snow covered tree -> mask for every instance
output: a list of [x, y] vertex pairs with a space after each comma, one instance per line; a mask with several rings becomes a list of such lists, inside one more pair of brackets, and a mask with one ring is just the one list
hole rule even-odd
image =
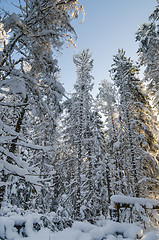
[[[68, 146], [72, 145], [69, 150], [70, 154], [69, 159], [66, 159], [66, 165], [68, 166], [69, 176], [69, 182], [73, 184], [75, 189], [72, 194], [73, 200], [73, 206], [75, 211], [74, 218], [81, 219], [81, 208], [85, 201], [87, 201], [87, 191], [90, 192], [90, 188], [92, 191], [91, 172], [92, 163], [91, 154], [91, 119], [92, 97], [90, 92], [93, 86], [92, 81], [93, 78], [90, 73], [92, 69], [93, 65], [93, 60], [91, 59], [91, 55], [88, 50], [84, 50], [81, 54], [74, 55], [74, 62], [76, 65], [77, 76], [77, 80], [74, 86], [75, 92], [71, 98], [70, 107], [66, 115], [65, 122], [65, 130], [64, 128], [65, 138]], [[72, 162], [72, 168], [69, 167]], [[87, 174], [83, 174], [83, 172], [87, 172]], [[70, 194], [70, 192], [66, 194]]]
[[[44, 167], [44, 162], [50, 154], [49, 151], [52, 139], [48, 137], [48, 131], [54, 135], [56, 125], [56, 117], [61, 110], [60, 102], [64, 93], [64, 89], [58, 80], [57, 76], [59, 71], [58, 69], [57, 60], [53, 58], [53, 51], [58, 50], [66, 43], [72, 44], [72, 35], [75, 35], [75, 31], [71, 25], [71, 19], [78, 17], [78, 12], [84, 8], [76, 1], [60, 1], [56, 0], [50, 1], [25, 0], [19, 2], [18, 13], [11, 13], [4, 11], [1, 21], [0, 30], [2, 48], [0, 54], [0, 91], [1, 95], [0, 102], [0, 110], [2, 117], [0, 126], [1, 136], [1, 145], [0, 149], [1, 161], [1, 174], [2, 186], [0, 192], [0, 200], [1, 202], [4, 194], [5, 181], [14, 175], [21, 179], [34, 185], [35, 183], [42, 187], [44, 179], [39, 178], [35, 173], [38, 169], [31, 168], [30, 163], [26, 161], [20, 149], [30, 148], [30, 157], [37, 154], [34, 152], [40, 150], [41, 154], [39, 154], [40, 170], [37, 175], [43, 175]], [[41, 126], [38, 140], [34, 138], [37, 127], [40, 123]], [[10, 30], [10, 37], [7, 44], [6, 33]], [[31, 117], [32, 126], [27, 122]], [[50, 127], [47, 128], [48, 121]]]
[[110, 188], [111, 186], [110, 196], [113, 194], [120, 194], [125, 192], [125, 188], [123, 183], [124, 181], [122, 174], [123, 174], [123, 161], [124, 157], [122, 153], [122, 149], [121, 138], [122, 134], [120, 134], [120, 124], [118, 120], [119, 113], [118, 112], [117, 96], [117, 92], [112, 82], [105, 80], [104, 80], [100, 83], [99, 92], [97, 96], [97, 97], [100, 110], [104, 116], [106, 128], [105, 132], [106, 144], [106, 148], [107, 156], [109, 164], [108, 165], [110, 169], [110, 171], [108, 171], [110, 181]]
[[[83, 219], [92, 220], [101, 214], [106, 214], [107, 201], [106, 172], [106, 166], [104, 161], [105, 149], [105, 141], [102, 129], [103, 125], [97, 110], [93, 104], [93, 99], [91, 93], [92, 88], [93, 88], [91, 71], [93, 66], [93, 60], [91, 59], [91, 55], [88, 50], [85, 50], [80, 54], [75, 55], [74, 62], [76, 64], [77, 80], [74, 86], [75, 90], [70, 99], [65, 103], [66, 107], [62, 124], [63, 132], [62, 130], [63, 141], [62, 139], [63, 144], [62, 148], [63, 154], [59, 163], [63, 172], [64, 184], [64, 190], [63, 194], [66, 194], [66, 203], [67, 207], [75, 219]], [[69, 206], [74, 206], [71, 210]]]
[[[139, 70], [137, 66], [133, 62], [131, 59], [126, 57], [124, 50], [119, 50], [117, 54], [114, 57], [114, 63], [112, 66], [111, 74], [115, 84], [119, 89], [121, 110], [120, 119], [122, 120], [123, 130], [122, 134], [123, 134], [126, 147], [125, 151], [127, 162], [128, 171], [127, 176], [130, 182], [130, 189], [131, 195], [139, 197], [145, 191], [145, 195], [149, 194], [157, 189], [151, 189], [151, 184], [149, 184], [149, 180], [152, 182], [157, 180], [158, 163], [156, 157], [158, 149], [157, 143], [151, 127], [154, 123], [153, 113], [146, 94], [143, 90], [140, 80], [136, 76]], [[148, 178], [147, 185], [147, 191], [144, 184], [143, 187], [143, 181], [145, 181], [145, 177]]]
[[142, 24], [139, 28], [136, 34], [136, 41], [139, 41], [140, 45], [138, 50], [140, 63], [146, 67], [145, 70], [145, 79], [147, 82], [147, 89], [151, 95], [153, 103], [153, 106], [157, 108], [158, 114], [159, 112], [159, 77], [158, 73], [159, 69], [159, 22], [158, 24], [159, 18], [159, 1], [157, 0], [157, 5], [155, 9], [149, 18], [149, 22], [147, 23]]
[[93, 107], [92, 120], [91, 119], [92, 125], [92, 157], [94, 157], [92, 168], [92, 176], [93, 192], [91, 201], [92, 200], [93, 200], [92, 205], [92, 215], [95, 219], [100, 215], [102, 215], [106, 217], [108, 216], [108, 211], [110, 202], [110, 198], [112, 194], [111, 181], [110, 176], [110, 168], [109, 155], [107, 151], [106, 145], [106, 141], [104, 131], [104, 124], [102, 120], [102, 116], [100, 115], [99, 110], [97, 106], [97, 102], [96, 102]]
[[[94, 64], [88, 50], [84, 50], [81, 54], [75, 55], [74, 60], [76, 66], [78, 78], [74, 86], [75, 90], [70, 99], [65, 102], [65, 108], [64, 117], [62, 121], [62, 142], [61, 146], [62, 152], [59, 164], [61, 175], [64, 180], [63, 189], [61, 199], [65, 198], [63, 202], [63, 207], [68, 210], [73, 218], [78, 219], [85, 219], [93, 221], [101, 215], [107, 216], [108, 212], [108, 203], [110, 202], [111, 190], [109, 175], [110, 172], [108, 160], [105, 147], [105, 138], [103, 128], [103, 123], [102, 121], [96, 105], [93, 100], [91, 92], [93, 86], [92, 81], [93, 78], [90, 73]], [[74, 209], [71, 209], [72, 205]]]

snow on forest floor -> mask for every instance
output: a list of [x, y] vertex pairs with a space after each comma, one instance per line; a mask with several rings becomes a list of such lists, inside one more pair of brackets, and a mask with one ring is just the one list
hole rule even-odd
[[[129, 225], [124, 223], [122, 224], [118, 224], [113, 222], [109, 222], [109, 223], [102, 227], [92, 226], [87, 223], [85, 223], [75, 222], [72, 228], [68, 228], [60, 232], [58, 232], [52, 233], [45, 229], [44, 229], [37, 233], [35, 233], [31, 236], [26, 239], [29, 240], [80, 240], [123, 240], [121, 239], [130, 240], [138, 239], [147, 240], [159, 240], [159, 231], [151, 231], [147, 233], [143, 234], [141, 229], [135, 225], [131, 226], [127, 226]], [[139, 233], [138, 237], [137, 238], [136, 233]], [[116, 233], [118, 230], [118, 236]]]
[[[0, 239], [15, 240], [72, 240], [123, 240], [121, 239], [130, 240], [138, 239], [147, 240], [159, 240], [159, 229], [152, 230], [146, 233], [138, 226], [134, 224], [123, 223], [119, 223], [108, 220], [103, 220], [99, 221], [97, 225], [93, 225], [86, 221], [82, 222], [74, 222], [71, 228], [64, 229], [63, 231], [53, 232], [47, 228], [42, 228], [39, 232], [32, 229], [33, 223], [33, 218], [31, 214], [26, 220], [26, 233], [28, 237], [23, 237], [19, 235], [14, 227], [15, 222], [23, 220], [21, 219], [16, 219], [9, 217], [8, 218], [4, 217], [0, 218]], [[5, 229], [5, 236], [2, 236], [4, 231]]]
[[[121, 239], [128, 240], [140, 239], [145, 240], [159, 240], [159, 231], [155, 230], [154, 231], [150, 231], [144, 234], [143, 233], [141, 229], [135, 225], [128, 226], [130, 225], [128, 224], [122, 223], [122, 224], [109, 221], [105, 226], [101, 227], [94, 226], [87, 223], [76, 222], [74, 223], [72, 228], [69, 228], [64, 230], [60, 232], [52, 233], [45, 229], [41, 230], [39, 233], [36, 233], [28, 238], [26, 239], [29, 240], [80, 240], [123, 240]], [[115, 233], [118, 232], [118, 235]], [[137, 238], [137, 234], [138, 232], [138, 236]]]

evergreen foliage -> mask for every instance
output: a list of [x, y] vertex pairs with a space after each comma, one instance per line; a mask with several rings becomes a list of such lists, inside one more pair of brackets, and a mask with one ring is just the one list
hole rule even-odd
[[[77, 17], [80, 10], [84, 11], [82, 7], [77, 1], [50, 1], [24, 0], [23, 3], [19, 0], [18, 13], [4, 13], [1, 20], [0, 29], [2, 48], [0, 52], [0, 104], [1, 120], [0, 128], [2, 133], [1, 138], [0, 157], [1, 155], [1, 175], [0, 202], [3, 201], [5, 186], [10, 184], [10, 180], [15, 176], [14, 181], [17, 186], [7, 187], [7, 193], [11, 187], [15, 188], [20, 184], [16, 181], [23, 181], [27, 183], [22, 185], [27, 188], [27, 184], [31, 184], [34, 189], [37, 186], [34, 192], [38, 195], [39, 189], [37, 188], [45, 185], [45, 189], [41, 189], [42, 192], [48, 192], [50, 187], [53, 175], [53, 164], [55, 157], [56, 143], [55, 139], [56, 131], [56, 118], [59, 114], [61, 110], [61, 101], [64, 94], [64, 89], [62, 85], [58, 80], [58, 74], [59, 72], [57, 60], [53, 57], [53, 51], [58, 51], [66, 42], [72, 44], [72, 35], [76, 36], [75, 31], [71, 25], [71, 20]], [[10, 29], [10, 37], [7, 43], [7, 33]], [[46, 206], [40, 201], [44, 210]]]
[[140, 55], [139, 59], [142, 65], [146, 66], [145, 73], [145, 79], [147, 82], [147, 88], [152, 97], [153, 105], [157, 108], [158, 114], [159, 112], [159, 78], [158, 74], [159, 68], [159, 23], [158, 25], [159, 17], [159, 1], [157, 1], [157, 4], [155, 9], [149, 18], [149, 22], [147, 23], [142, 24], [139, 28], [136, 34], [136, 41], [139, 41], [140, 45], [138, 52]]
[[106, 162], [104, 158], [105, 152], [105, 141], [102, 126], [103, 128], [102, 122], [96, 108], [93, 105], [93, 100], [91, 92], [93, 86], [91, 72], [93, 66], [93, 62], [90, 54], [88, 50], [84, 50], [81, 54], [75, 55], [74, 62], [76, 64], [77, 78], [75, 85], [75, 93], [73, 93], [71, 99], [65, 104], [67, 106], [63, 123], [63, 140], [65, 152], [66, 154], [64, 160], [66, 162], [61, 165], [64, 166], [66, 176], [65, 187], [68, 197], [68, 201], [71, 201], [71, 206], [73, 206], [74, 212], [73, 214], [75, 219], [92, 219], [101, 214], [106, 214], [107, 210], [107, 199], [106, 170]]
[[[73, 220], [87, 220], [93, 223], [100, 218], [113, 218], [111, 206], [111, 199], [119, 197], [122, 204], [127, 204], [125, 200], [144, 202], [143, 198], [158, 198], [159, 194], [159, 143], [158, 130], [159, 82], [158, 78], [159, 62], [159, 35], [158, 28], [159, 0], [155, 9], [149, 18], [149, 23], [141, 25], [136, 34], [136, 40], [140, 42], [139, 53], [139, 63], [135, 64], [131, 58], [127, 58], [124, 50], [119, 50], [113, 58], [113, 64], [110, 71], [111, 81], [102, 80], [96, 100], [92, 97], [93, 81], [92, 71], [93, 67], [93, 59], [88, 49], [74, 56], [73, 61], [76, 67], [77, 79], [74, 85], [74, 93], [67, 95], [59, 79], [60, 69], [54, 55], [66, 45], [75, 45], [72, 38], [76, 38], [75, 30], [70, 21], [78, 17], [80, 11], [84, 12], [83, 8], [77, 0], [25, 0], [19, 2], [17, 13], [7, 13], [4, 10], [0, 24], [0, 140], [0, 203], [1, 207], [0, 214], [8, 214], [4, 211], [20, 211], [22, 216], [25, 212], [38, 212], [40, 219], [35, 228], [46, 226], [53, 231], [57, 231], [72, 225]], [[135, 217], [131, 221], [144, 220], [146, 214], [151, 215], [151, 209], [143, 211], [143, 205], [139, 206], [133, 203], [132, 211]], [[139, 79], [140, 65], [145, 65], [144, 80]], [[121, 215], [123, 222], [131, 212], [126, 209]], [[67, 98], [64, 102], [63, 97]]]
[[[141, 193], [140, 192], [139, 180], [141, 182], [146, 177], [153, 180], [157, 178], [158, 170], [158, 164], [156, 158], [156, 156], [158, 149], [157, 141], [155, 136], [153, 133], [153, 126], [155, 123], [153, 120], [153, 113], [150, 106], [148, 97], [144, 91], [143, 93], [142, 85], [140, 81], [136, 76], [139, 70], [135, 65], [131, 59], [126, 57], [124, 50], [119, 50], [117, 55], [114, 56], [114, 63], [112, 66], [111, 74], [115, 84], [119, 88], [120, 99], [119, 103], [121, 107], [120, 118], [122, 122], [122, 133], [124, 137], [123, 141], [126, 147], [125, 151], [126, 157], [125, 159], [127, 163], [128, 170], [127, 177], [129, 180], [130, 195], [138, 197], [142, 194], [143, 195], [143, 187]], [[150, 192], [155, 190], [151, 189], [151, 184], [150, 187], [149, 192], [144, 191], [146, 194], [150, 195]]]

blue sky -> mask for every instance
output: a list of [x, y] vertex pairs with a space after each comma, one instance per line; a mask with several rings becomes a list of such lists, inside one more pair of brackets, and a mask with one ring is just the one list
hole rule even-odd
[[[77, 53], [85, 49], [89, 48], [91, 53], [94, 60], [94, 67], [92, 73], [94, 77], [94, 86], [93, 95], [95, 96], [98, 91], [99, 83], [104, 79], [110, 79], [108, 70], [109, 71], [111, 67], [113, 55], [116, 55], [118, 48], [123, 48], [126, 52], [128, 57], [130, 57], [135, 60], [137, 60], [137, 53], [138, 43], [135, 42], [135, 33], [137, 30], [139, 25], [143, 23], [148, 21], [149, 16], [155, 8], [156, 2], [155, 0], [79, 0], [79, 3], [84, 6], [85, 12], [85, 19], [83, 23], [81, 23], [82, 19], [82, 13], [78, 19], [71, 22], [77, 32], [78, 40], [75, 42], [77, 46]], [[59, 66], [61, 69], [60, 80], [64, 85], [67, 92], [73, 92], [73, 86], [76, 80], [75, 66], [73, 62], [73, 55], [75, 54], [74, 47], [69, 48], [63, 49], [63, 54], [55, 54], [59, 62]], [[1, 0], [0, 3], [4, 8], [10, 8], [8, 3], [12, 2], [16, 3], [18, 0]]]
[[[137, 53], [138, 43], [135, 42], [135, 33], [137, 30], [139, 25], [143, 23], [148, 21], [148, 18], [154, 9], [156, 5], [156, 0], [78, 0], [84, 7], [86, 15], [85, 16], [85, 21], [81, 24], [81, 17], [76, 21], [75, 21], [73, 25], [75, 28], [78, 36], [78, 40], [76, 41], [77, 49], [77, 53], [85, 49], [89, 48], [91, 53], [94, 60], [94, 67], [92, 73], [94, 77], [94, 87], [93, 94], [96, 95], [98, 90], [99, 84], [103, 79], [110, 79], [108, 70], [110, 70], [112, 62], [112, 58], [117, 52], [118, 48], [123, 48], [126, 52], [128, 57], [130, 57], [135, 60], [137, 60]], [[61, 80], [64, 84], [66, 91], [71, 92], [73, 91], [73, 86], [76, 80], [75, 66], [72, 60], [73, 56], [75, 53], [73, 47], [64, 50], [62, 55], [58, 57], [59, 63], [61, 70]]]

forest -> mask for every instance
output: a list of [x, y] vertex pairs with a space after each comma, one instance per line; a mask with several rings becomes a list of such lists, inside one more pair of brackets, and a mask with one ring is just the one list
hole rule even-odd
[[[126, 53], [124, 49], [120, 49], [113, 57], [113, 63], [109, 71], [111, 79], [103, 79], [100, 83], [97, 96], [93, 97], [92, 92], [94, 79], [92, 75], [93, 61], [89, 48], [73, 56], [77, 76], [73, 92], [68, 95], [60, 80], [60, 68], [55, 56], [67, 46], [75, 46], [76, 30], [71, 23], [81, 14], [85, 15], [84, 8], [78, 0], [19, 0], [16, 12], [10, 12], [5, 9], [0, 9], [1, 16], [0, 21], [0, 239], [16, 240], [23, 239], [86, 240], [100, 240], [131, 239], [158, 240], [159, 236], [159, 96], [159, 0], [156, 1], [156, 7], [151, 15], [147, 17], [147, 22], [142, 24], [137, 30], [135, 38], [138, 43], [138, 61], [134, 62]], [[73, 235], [75, 230], [91, 235], [81, 237]], [[138, 76], [142, 68], [144, 68], [144, 75], [142, 79]], [[143, 235], [144, 231], [153, 230], [148, 237]], [[69, 229], [73, 229], [69, 236]], [[127, 234], [126, 229], [130, 229]]]

